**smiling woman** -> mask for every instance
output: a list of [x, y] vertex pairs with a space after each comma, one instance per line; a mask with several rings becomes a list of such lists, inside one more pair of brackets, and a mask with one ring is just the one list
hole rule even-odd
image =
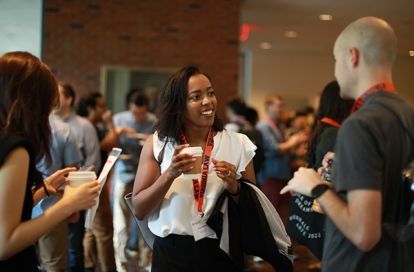
[[[135, 212], [138, 218], [148, 218], [149, 229], [156, 236], [153, 248], [153, 258], [152, 271], [239, 271], [230, 258], [219, 247], [219, 241], [216, 234], [206, 223], [220, 195], [227, 190], [232, 199], [237, 202], [240, 189], [239, 179], [244, 178], [255, 182], [255, 177], [252, 162], [256, 147], [245, 135], [224, 130], [221, 121], [216, 117], [217, 101], [210, 79], [196, 67], [189, 66], [181, 69], [173, 75], [160, 95], [158, 121], [154, 135], [147, 140], [142, 151], [134, 186], [133, 201]], [[202, 151], [201, 160], [185, 151], [190, 147], [199, 147]], [[194, 263], [197, 259], [201, 263]]]

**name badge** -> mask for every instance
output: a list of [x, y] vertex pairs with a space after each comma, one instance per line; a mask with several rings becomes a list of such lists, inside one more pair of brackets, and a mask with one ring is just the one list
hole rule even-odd
[[194, 237], [194, 240], [197, 241], [207, 237], [211, 236], [215, 234], [214, 230], [209, 227], [206, 223], [207, 219], [203, 218], [196, 218], [198, 219], [194, 219], [191, 223], [192, 228]]

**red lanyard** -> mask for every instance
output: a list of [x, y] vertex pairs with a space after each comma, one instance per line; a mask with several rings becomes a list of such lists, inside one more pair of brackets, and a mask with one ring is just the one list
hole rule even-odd
[[330, 118], [326, 117], [323, 118], [319, 121], [322, 123], [324, 123], [334, 127], [339, 128], [340, 126], [340, 124], [334, 120]]
[[396, 90], [392, 82], [383, 82], [382, 83], [376, 84], [363, 93], [354, 103], [351, 111], [352, 113], [359, 109], [363, 104], [366, 97], [373, 93], [380, 91], [396, 92]]
[[[201, 217], [205, 216], [204, 215], [203, 210], [203, 204], [206, 188], [208, 176], [208, 172], [210, 161], [211, 155], [214, 145], [213, 132], [210, 127], [207, 138], [206, 142], [206, 146], [204, 152], [202, 160], [201, 171], [201, 182], [197, 179], [193, 179], [193, 193], [198, 212], [199, 212]], [[184, 133], [181, 133], [180, 140], [182, 144], [187, 143]]]

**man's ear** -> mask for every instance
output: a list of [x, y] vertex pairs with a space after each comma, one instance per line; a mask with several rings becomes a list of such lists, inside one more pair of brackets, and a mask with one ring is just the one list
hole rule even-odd
[[351, 58], [351, 64], [353, 68], [358, 66], [360, 61], [360, 52], [357, 48], [353, 47], [349, 49], [349, 51]]

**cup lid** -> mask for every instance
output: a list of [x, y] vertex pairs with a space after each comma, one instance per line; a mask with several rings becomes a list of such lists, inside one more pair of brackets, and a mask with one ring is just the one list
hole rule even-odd
[[73, 172], [69, 172], [68, 177], [68, 179], [96, 179], [96, 175], [94, 171], [75, 171]]
[[185, 153], [190, 154], [194, 156], [201, 156], [203, 153], [203, 151], [201, 147], [199, 146], [195, 147], [187, 147], [183, 149], [180, 153]]

